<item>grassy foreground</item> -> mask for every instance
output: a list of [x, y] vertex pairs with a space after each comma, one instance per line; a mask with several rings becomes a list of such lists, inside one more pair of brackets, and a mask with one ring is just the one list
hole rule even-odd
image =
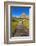
[[18, 25], [19, 21], [17, 19], [16, 21], [12, 21], [12, 32], [15, 32], [16, 26]]
[[[20, 21], [21, 20], [19, 19], [15, 19], [17, 20], [12, 20], [12, 32], [15, 32], [16, 27]], [[22, 19], [21, 21], [23, 21], [23, 24], [24, 28], [30, 29], [29, 28], [29, 20], [25, 19], [24, 18], [24, 22]]]
[[25, 28], [29, 29], [29, 20], [25, 19], [24, 18], [23, 24]]

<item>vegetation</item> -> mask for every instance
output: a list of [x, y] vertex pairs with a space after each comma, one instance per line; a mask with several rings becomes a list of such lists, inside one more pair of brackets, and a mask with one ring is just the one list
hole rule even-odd
[[29, 29], [29, 20], [25, 19], [24, 18], [23, 24], [25, 28]]
[[25, 19], [24, 20], [24, 22], [23, 19], [21, 18], [22, 19], [18, 18], [20, 19], [12, 19], [12, 32], [15, 32], [15, 30], [19, 22], [22, 21], [23, 21], [23, 25], [25, 29], [26, 28], [29, 29], [29, 20]]
[[17, 26], [19, 21], [14, 19], [13, 21], [12, 19], [12, 32], [15, 32], [16, 26]]

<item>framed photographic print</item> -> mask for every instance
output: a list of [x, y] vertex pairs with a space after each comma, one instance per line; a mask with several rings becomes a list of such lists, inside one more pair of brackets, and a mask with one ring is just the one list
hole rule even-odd
[[17, 43], [34, 43], [35, 41], [35, 3], [27, 2], [4, 2], [4, 22], [5, 20], [4, 27], [4, 43], [8, 43], [6, 44], [10, 43], [8, 44]]

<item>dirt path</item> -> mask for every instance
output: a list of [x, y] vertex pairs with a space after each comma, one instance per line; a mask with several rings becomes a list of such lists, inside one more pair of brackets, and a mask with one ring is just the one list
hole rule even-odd
[[[15, 31], [16, 31], [14, 36], [28, 36], [28, 34], [24, 28], [24, 27], [22, 23], [22, 21], [20, 21], [17, 26]], [[27, 29], [27, 31], [28, 31], [28, 30]]]

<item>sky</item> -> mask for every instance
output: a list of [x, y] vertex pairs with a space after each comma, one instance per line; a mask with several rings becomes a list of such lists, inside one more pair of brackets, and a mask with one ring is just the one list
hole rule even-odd
[[25, 13], [28, 17], [29, 15], [29, 9], [31, 8], [27, 7], [18, 7], [12, 6], [10, 12], [11, 15], [16, 17], [19, 16], [17, 17], [21, 16], [22, 13]]

